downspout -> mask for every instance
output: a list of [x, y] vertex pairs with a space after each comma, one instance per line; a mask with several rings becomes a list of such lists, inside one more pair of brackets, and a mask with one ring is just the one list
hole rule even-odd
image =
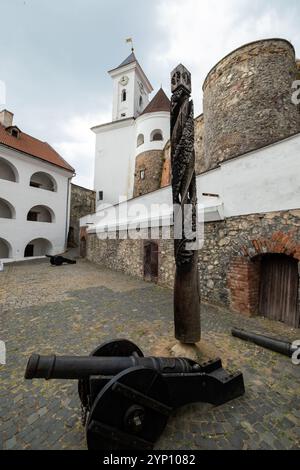
[[70, 214], [70, 205], [69, 207], [70, 199], [70, 190], [71, 182], [72, 178], [76, 176], [75, 172], [72, 176], [73, 177], [68, 177], [67, 199], [66, 206], [66, 216], [65, 235], [65, 250], [67, 250], [68, 231], [69, 220]]

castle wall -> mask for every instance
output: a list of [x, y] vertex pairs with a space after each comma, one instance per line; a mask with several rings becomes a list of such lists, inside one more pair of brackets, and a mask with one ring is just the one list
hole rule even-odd
[[[134, 176], [134, 186], [133, 197], [141, 196], [161, 188], [161, 178], [164, 160], [164, 152], [161, 150], [151, 150], [142, 153], [136, 157], [135, 171]], [[142, 179], [141, 172], [144, 172], [144, 179]]]
[[89, 214], [94, 214], [96, 207], [96, 196], [95, 191], [90, 190], [74, 184], [71, 184], [71, 192], [70, 215], [70, 221], [68, 242], [68, 246], [72, 246], [76, 247], [79, 246], [80, 236], [80, 218], [85, 216]]
[[[229, 218], [225, 221], [205, 223], [205, 241], [203, 249], [199, 251], [199, 269], [202, 300], [213, 304], [225, 306], [232, 310], [245, 315], [257, 314], [259, 289], [259, 265], [256, 260], [261, 255], [268, 253], [284, 254], [292, 257], [300, 262], [300, 210], [294, 210]], [[107, 268], [117, 270], [139, 278], [144, 278], [144, 240], [99, 240], [96, 234], [89, 234], [87, 256], [89, 260]], [[158, 245], [159, 256], [158, 260], [159, 274], [157, 281], [160, 286], [173, 288], [175, 269], [173, 239], [165, 240], [154, 240]], [[145, 233], [139, 235], [145, 238]]]
[[204, 98], [204, 114], [205, 118], [204, 137], [205, 160], [202, 166], [203, 171], [215, 167], [221, 162], [274, 142], [300, 132], [300, 118], [299, 107], [294, 105], [291, 100], [293, 82], [297, 76], [295, 53], [293, 46], [287, 41], [278, 39], [255, 42], [242, 47], [233, 52], [223, 59], [211, 70], [206, 79], [203, 86]]

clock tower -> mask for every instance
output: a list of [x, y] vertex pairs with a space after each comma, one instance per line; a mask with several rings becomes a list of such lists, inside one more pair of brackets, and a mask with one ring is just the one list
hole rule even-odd
[[117, 121], [132, 118], [137, 118], [144, 110], [149, 103], [149, 95], [153, 90], [152, 86], [136, 58], [134, 51], [116, 68], [108, 72], [113, 80], [113, 121]]

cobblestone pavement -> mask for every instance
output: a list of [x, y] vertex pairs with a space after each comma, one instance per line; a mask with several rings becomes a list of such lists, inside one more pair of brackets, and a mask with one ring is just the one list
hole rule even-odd
[[[28, 357], [32, 352], [82, 355], [88, 353], [103, 341], [123, 336], [135, 342], [148, 354], [168, 353], [169, 349], [175, 342], [172, 338], [172, 295], [171, 291], [102, 269], [82, 260], [76, 266], [50, 267], [48, 263], [40, 261], [7, 266], [4, 273], [0, 273], [0, 339], [5, 341], [7, 346], [7, 365], [0, 367], [0, 414], [1, 426], [0, 449], [85, 449], [84, 432], [80, 422], [80, 407], [76, 382], [52, 381], [24, 381], [23, 376]], [[244, 318], [205, 304], [202, 310], [203, 344], [207, 348], [206, 355], [223, 357], [225, 367], [243, 370], [246, 386], [246, 396], [218, 408], [202, 404], [195, 404], [175, 412], [156, 448], [164, 449], [295, 449], [300, 447], [300, 367], [293, 366], [289, 359], [230, 337], [230, 327], [237, 326], [290, 339], [300, 339], [300, 331], [260, 318]]]

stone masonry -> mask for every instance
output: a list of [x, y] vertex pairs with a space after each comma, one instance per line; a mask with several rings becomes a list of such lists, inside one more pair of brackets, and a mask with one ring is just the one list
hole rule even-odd
[[96, 199], [96, 195], [95, 191], [90, 190], [74, 184], [71, 184], [71, 196], [70, 219], [70, 224], [68, 242], [68, 247], [75, 247], [79, 246], [80, 238], [80, 224], [79, 222], [80, 218], [95, 212]]
[[278, 141], [300, 132], [300, 118], [299, 107], [292, 103], [292, 85], [297, 76], [295, 53], [293, 46], [287, 41], [280, 39], [258, 41], [241, 47], [224, 58], [211, 70], [206, 79], [203, 86], [205, 123], [204, 132], [204, 140], [206, 171], [215, 167], [221, 162]]
[[[248, 315], [257, 314], [257, 303], [259, 284], [259, 265], [256, 261], [258, 257], [267, 253], [281, 253], [291, 256], [300, 261], [300, 210], [259, 214], [231, 218], [224, 221], [205, 224], [205, 240], [203, 248], [199, 253], [199, 267], [202, 299], [213, 304], [226, 306], [232, 310]], [[88, 248], [87, 255], [88, 259], [102, 266], [129, 274], [139, 278], [143, 278], [144, 242], [141, 238], [147, 238], [147, 233], [139, 233], [141, 239], [129, 240], [100, 240], [95, 233], [88, 236]], [[152, 240], [158, 244], [158, 268], [159, 272], [158, 284], [172, 288], [174, 279], [174, 265], [173, 240], [163, 240], [158, 237]]]
[[[135, 173], [134, 178], [134, 191], [133, 196], [136, 197], [141, 196], [150, 192], [160, 189], [161, 185], [161, 179], [163, 164], [163, 151], [159, 150], [150, 150], [142, 153], [136, 157]], [[144, 178], [141, 177], [141, 171], [144, 175]]]

